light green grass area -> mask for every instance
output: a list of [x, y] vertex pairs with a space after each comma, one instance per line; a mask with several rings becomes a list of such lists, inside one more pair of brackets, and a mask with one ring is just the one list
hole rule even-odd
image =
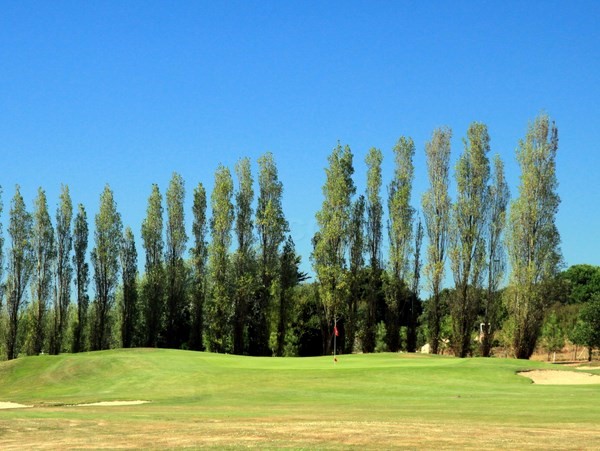
[[[563, 386], [537, 385], [516, 373], [522, 370], [551, 368], [545, 363], [504, 359], [464, 359], [408, 354], [343, 355], [335, 365], [330, 357], [308, 358], [255, 358], [169, 350], [139, 349], [110, 351], [72, 355], [27, 357], [0, 364], [0, 401], [11, 401], [35, 406], [27, 409], [0, 410], [0, 448], [123, 448], [236, 447], [277, 448], [436, 448], [519, 449], [596, 448], [600, 442], [600, 385]], [[116, 400], [151, 400], [145, 405], [110, 407], [79, 407], [74, 404]]]

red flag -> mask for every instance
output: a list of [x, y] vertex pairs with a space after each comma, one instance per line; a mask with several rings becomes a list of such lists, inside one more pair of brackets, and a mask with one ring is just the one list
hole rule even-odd
[[334, 332], [335, 336], [339, 336], [338, 330], [336, 325], [334, 325]]

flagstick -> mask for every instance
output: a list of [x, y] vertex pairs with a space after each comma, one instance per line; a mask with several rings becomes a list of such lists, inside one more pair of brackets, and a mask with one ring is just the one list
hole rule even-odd
[[336, 363], [336, 341], [337, 333], [336, 335], [337, 327], [337, 318], [334, 317], [334, 366]]

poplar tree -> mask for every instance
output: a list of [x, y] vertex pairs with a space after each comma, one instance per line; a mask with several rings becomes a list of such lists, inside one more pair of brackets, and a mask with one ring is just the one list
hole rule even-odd
[[321, 210], [317, 212], [316, 217], [319, 229], [313, 241], [313, 266], [316, 272], [320, 299], [323, 305], [325, 316], [325, 328], [323, 332], [324, 344], [324, 353], [329, 355], [331, 348], [331, 339], [335, 321], [344, 314], [344, 302], [347, 298], [348, 294], [346, 267], [346, 255], [348, 248], [348, 230], [351, 217], [352, 197], [356, 191], [352, 177], [354, 171], [352, 163], [353, 157], [351, 150], [347, 145], [343, 148], [339, 143], [328, 158], [329, 167], [325, 169], [326, 179], [323, 189], [324, 198]]
[[[366, 203], [365, 198], [362, 194], [352, 205], [351, 217], [348, 235], [349, 243], [348, 302], [346, 314], [343, 323], [343, 328], [338, 327], [340, 334], [339, 342], [344, 344], [343, 350], [347, 353], [352, 353], [357, 332], [359, 320], [358, 315], [358, 305], [364, 291], [363, 286], [364, 252], [366, 247], [365, 242], [365, 213]], [[373, 283], [375, 290], [373, 296], [375, 305], [377, 298], [377, 284]], [[374, 316], [370, 318], [374, 321]]]
[[486, 235], [487, 245], [487, 291], [485, 299], [483, 321], [484, 325], [481, 343], [481, 353], [485, 358], [490, 356], [493, 334], [498, 328], [498, 318], [501, 299], [498, 293], [500, 283], [504, 276], [506, 264], [506, 258], [503, 240], [503, 235], [506, 224], [506, 215], [510, 194], [504, 175], [504, 165], [498, 154], [493, 157], [493, 167], [492, 182], [489, 188], [488, 200], [489, 212]]
[[142, 223], [141, 232], [145, 254], [145, 282], [142, 290], [144, 302], [143, 311], [145, 330], [145, 346], [150, 347], [158, 347], [164, 315], [164, 275], [163, 252], [164, 247], [163, 232], [163, 216], [162, 197], [158, 185], [153, 184], [146, 212], [146, 216]]
[[194, 246], [191, 250], [191, 254], [193, 267], [193, 283], [191, 320], [190, 349], [200, 351], [204, 350], [203, 336], [204, 332], [204, 307], [206, 299], [207, 283], [207, 267], [206, 269], [208, 251], [206, 239], [207, 229], [207, 223], [206, 210], [207, 206], [206, 191], [201, 182], [194, 190], [193, 199], [193, 220], [192, 231], [194, 238]]
[[230, 263], [229, 258], [229, 248], [231, 244], [231, 233], [234, 217], [234, 210], [232, 202], [233, 188], [233, 183], [230, 170], [220, 164], [215, 174], [215, 185], [211, 195], [211, 203], [212, 217], [210, 222], [211, 236], [211, 242], [209, 248], [209, 264], [211, 279], [210, 296], [207, 302], [206, 314], [208, 349], [214, 352], [226, 352], [231, 351], [231, 332], [229, 320], [233, 313], [231, 307], [231, 292], [228, 277]]
[[427, 263], [425, 267], [425, 272], [431, 297], [428, 304], [428, 323], [431, 352], [436, 355], [439, 349], [441, 317], [440, 304], [441, 300], [440, 296], [445, 267], [447, 252], [450, 205], [450, 198], [448, 193], [449, 175], [450, 143], [452, 133], [449, 128], [440, 128], [433, 131], [432, 140], [426, 143], [426, 154], [428, 170], [429, 188], [422, 198], [422, 205], [426, 231], [429, 243], [427, 250]]
[[259, 285], [254, 303], [251, 308], [251, 313], [248, 332], [249, 338], [249, 354], [254, 355], [265, 355], [269, 352], [268, 344], [269, 337], [267, 318], [268, 313], [273, 303], [273, 284], [279, 276], [279, 258], [281, 245], [289, 228], [283, 212], [282, 201], [283, 186], [279, 178], [276, 164], [272, 154], [268, 152], [258, 159], [259, 171], [258, 181], [259, 189], [256, 214], [256, 227], [258, 238], [258, 261]]
[[557, 274], [561, 263], [560, 236], [556, 226], [556, 215], [559, 207], [560, 199], [556, 191], [558, 184], [556, 177], [556, 154], [558, 147], [558, 131], [547, 115], [542, 114], [530, 125], [525, 139], [520, 141], [517, 151], [517, 158], [521, 171], [518, 197], [512, 202], [507, 236], [508, 252], [511, 270], [510, 279], [510, 287], [507, 293], [507, 308], [514, 322], [513, 339], [515, 358], [529, 358], [533, 352], [542, 324], [546, 307], [551, 300], [549, 294], [550, 283]]
[[287, 337], [289, 324], [292, 318], [294, 293], [294, 288], [301, 282], [306, 279], [307, 275], [299, 271], [299, 267], [301, 259], [296, 253], [295, 246], [291, 236], [288, 236], [284, 244], [281, 255], [279, 285], [279, 295], [277, 341], [276, 356], [283, 356]]
[[19, 316], [26, 301], [26, 291], [33, 269], [34, 259], [32, 243], [32, 218], [27, 210], [18, 184], [15, 190], [15, 194], [11, 202], [8, 232], [11, 243], [8, 255], [7, 298], [8, 328], [5, 336], [7, 361], [18, 357], [19, 349], [17, 341], [19, 324]]
[[34, 305], [32, 352], [37, 355], [43, 351], [45, 342], [46, 318], [52, 291], [52, 269], [56, 255], [55, 250], [54, 231], [48, 209], [46, 196], [44, 191], [40, 186], [35, 202], [33, 216], [32, 244], [34, 263], [32, 294]]
[[461, 155], [456, 166], [457, 197], [451, 213], [450, 247], [449, 254], [456, 290], [450, 300], [450, 310], [452, 321], [452, 345], [456, 356], [465, 357], [471, 352], [471, 337], [481, 304], [480, 298], [484, 274], [486, 249], [485, 235], [489, 201], [488, 194], [488, 184], [490, 173], [489, 160], [486, 154], [490, 151], [489, 136], [486, 124], [474, 122], [469, 127], [464, 151]]
[[86, 341], [85, 332], [87, 325], [87, 320], [89, 301], [89, 297], [87, 292], [89, 283], [89, 267], [86, 258], [88, 243], [88, 228], [87, 215], [83, 205], [79, 203], [77, 214], [74, 221], [73, 234], [73, 245], [74, 251], [73, 260], [77, 298], [77, 321], [74, 328], [72, 352], [76, 353], [84, 350]]
[[94, 303], [94, 320], [91, 343], [91, 350], [100, 350], [109, 348], [111, 332], [111, 311], [114, 304], [116, 287], [118, 283], [119, 267], [119, 259], [121, 243], [122, 229], [121, 217], [117, 210], [117, 206], [111, 189], [107, 184], [100, 197], [100, 204], [99, 211], [95, 218], [95, 246], [91, 253], [91, 261], [94, 268], [95, 293], [96, 297]]
[[189, 335], [187, 327], [187, 307], [185, 297], [186, 270], [183, 258], [188, 238], [185, 229], [184, 207], [185, 189], [183, 178], [178, 173], [173, 173], [166, 195], [167, 213], [165, 260], [166, 269], [167, 295], [166, 336], [167, 346], [171, 348], [179, 348]]
[[418, 216], [415, 228], [414, 237], [415, 241], [413, 263], [412, 270], [409, 317], [409, 321], [407, 329], [407, 341], [406, 346], [407, 352], [415, 352], [417, 345], [417, 319], [421, 310], [419, 302], [419, 295], [421, 271], [422, 264], [421, 255], [421, 249], [424, 232], [422, 222]]
[[236, 202], [235, 209], [236, 214], [235, 231], [237, 239], [237, 250], [234, 256], [234, 286], [233, 349], [234, 354], [243, 354], [245, 349], [245, 336], [248, 307], [254, 307], [254, 311], [250, 313], [253, 319], [252, 323], [262, 325], [264, 329], [254, 331], [250, 341], [256, 342], [252, 350], [261, 355], [263, 341], [259, 338], [264, 335], [269, 336], [268, 324], [266, 320], [267, 314], [257, 302], [252, 305], [252, 297], [255, 291], [253, 240], [252, 203], [254, 195], [250, 163], [249, 158], [244, 158], [237, 163], [235, 169], [238, 181], [238, 189], [235, 195]]
[[71, 264], [71, 255], [73, 240], [71, 225], [73, 212], [73, 208], [68, 186], [64, 185], [61, 191], [59, 205], [56, 212], [56, 238], [55, 281], [54, 304], [54, 323], [50, 351], [53, 355], [61, 352], [63, 348], [63, 341], [64, 333], [68, 323], [68, 309], [70, 304], [71, 282], [73, 271]]
[[[410, 277], [409, 264], [412, 251], [412, 244], [414, 208], [410, 204], [414, 174], [413, 156], [416, 150], [412, 138], [401, 136], [394, 148], [394, 158], [395, 166], [393, 179], [388, 188], [388, 210], [389, 214], [388, 231], [390, 247], [389, 254], [389, 274], [387, 278], [388, 282], [386, 289], [388, 306], [391, 312], [392, 320], [388, 325], [388, 342], [389, 350], [394, 352], [399, 349], [399, 332], [401, 315], [410, 295], [409, 290], [409, 281]], [[413, 316], [409, 316], [409, 328], [415, 328]]]
[[[366, 247], [368, 251], [369, 266], [368, 277], [368, 286], [366, 295], [367, 303], [367, 308], [362, 335], [362, 347], [364, 352], [373, 352], [375, 348], [375, 331], [377, 319], [377, 305], [382, 286], [382, 252], [381, 248], [382, 240], [382, 224], [383, 208], [380, 194], [382, 182], [381, 166], [383, 158], [381, 151], [376, 148], [370, 148], [365, 160], [367, 167], [366, 210], [367, 214], [366, 225]], [[349, 296], [354, 297], [359, 293], [351, 292]]]
[[129, 348], [133, 346], [138, 330], [138, 310], [137, 306], [138, 302], [137, 279], [137, 253], [134, 236], [130, 227], [126, 227], [122, 240], [120, 253], [122, 276], [122, 284], [123, 296], [121, 308], [121, 344], [123, 348]]

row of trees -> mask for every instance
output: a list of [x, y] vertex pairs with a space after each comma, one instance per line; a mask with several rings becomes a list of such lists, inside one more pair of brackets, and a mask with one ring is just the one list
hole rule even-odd
[[[526, 359], [533, 352], [549, 299], [550, 285], [560, 265], [559, 237], [554, 220], [559, 201], [556, 191], [555, 157], [558, 144], [557, 129], [544, 114], [531, 124], [516, 153], [522, 171], [519, 192], [508, 213], [509, 194], [500, 157], [489, 159], [490, 139], [485, 123], [472, 123], [454, 172], [456, 199], [452, 202], [449, 194], [451, 129], [436, 129], [426, 146], [429, 186], [421, 201], [422, 215], [411, 205], [415, 147], [412, 138], [402, 136], [394, 148], [394, 176], [387, 186], [387, 224], [382, 197], [382, 151], [372, 148], [366, 156], [367, 186], [364, 194], [357, 195], [353, 179], [353, 154], [349, 147], [338, 144], [329, 157], [322, 206], [316, 217], [319, 228], [313, 239], [312, 263], [316, 277], [315, 284], [298, 286], [307, 276], [299, 271], [299, 263], [282, 208], [283, 189], [272, 153], [259, 158], [258, 196], [256, 200], [250, 161], [242, 158], [235, 167], [236, 187], [229, 167], [218, 166], [210, 199], [211, 216], [208, 220], [208, 197], [202, 182], [193, 191], [192, 247], [186, 259], [188, 240], [184, 210], [185, 184], [180, 175], [174, 173], [164, 197], [158, 186], [153, 184], [140, 234], [145, 254], [144, 274], [138, 274], [138, 258], [132, 228], [124, 227], [110, 186], [105, 186], [95, 220], [94, 245], [89, 255], [93, 271], [94, 297], [89, 299], [88, 224], [85, 208], [79, 204], [75, 218], [68, 187], [63, 187], [53, 227], [44, 192], [40, 187], [32, 215], [27, 211], [18, 186], [11, 204], [7, 270], [4, 339], [7, 359], [16, 358], [22, 345], [27, 353], [97, 350], [115, 346], [159, 346], [258, 355], [297, 353], [320, 332], [321, 352], [329, 354], [333, 330], [338, 331], [342, 351], [389, 349], [414, 351], [425, 336], [435, 354], [440, 351], [442, 320], [447, 312], [451, 322], [450, 346], [461, 358], [473, 352], [473, 332], [481, 325], [481, 354], [490, 355], [494, 332], [500, 327], [499, 308], [508, 308], [515, 355]], [[451, 298], [443, 300], [443, 281], [448, 259], [454, 282]], [[498, 291], [505, 272], [507, 254], [511, 269], [510, 284], [502, 297]], [[422, 271], [431, 297], [424, 303], [418, 298]], [[426, 259], [421, 254], [423, 236], [427, 236]], [[387, 229], [388, 254], [384, 257], [384, 233]], [[32, 302], [24, 309], [28, 292]], [[73, 291], [76, 309], [70, 306]]]
[[[426, 146], [429, 186], [421, 201], [424, 226], [410, 203], [414, 170], [413, 166], [414, 144], [410, 137], [401, 137], [394, 149], [395, 163], [394, 177], [387, 188], [389, 254], [384, 265], [382, 256], [383, 208], [381, 197], [381, 150], [371, 148], [365, 160], [368, 167], [366, 193], [357, 197], [352, 177], [353, 172], [352, 153], [349, 147], [337, 146], [329, 157], [322, 209], [315, 215], [320, 228], [314, 239], [313, 266], [316, 273], [327, 322], [333, 325], [342, 322], [344, 349], [353, 350], [358, 321], [363, 323], [361, 341], [362, 351], [371, 352], [375, 349], [377, 323], [383, 322], [386, 328], [388, 350], [395, 351], [399, 346], [399, 326], [406, 326], [405, 349], [415, 351], [417, 318], [415, 314], [422, 262], [420, 248], [424, 232], [428, 239], [424, 272], [427, 290], [432, 295], [426, 303], [427, 338], [433, 353], [439, 353], [443, 312], [441, 295], [448, 259], [454, 282], [452, 295], [446, 304], [451, 322], [450, 343], [455, 355], [464, 357], [473, 352], [473, 335], [479, 321], [481, 329], [481, 355], [490, 356], [493, 335], [500, 325], [498, 315], [502, 302], [498, 290], [505, 273], [507, 253], [511, 270], [509, 287], [504, 298], [509, 312], [513, 350], [518, 358], [527, 358], [533, 353], [547, 307], [552, 301], [550, 288], [560, 266], [559, 234], [554, 223], [559, 201], [556, 191], [555, 159], [558, 143], [557, 129], [546, 115], [541, 115], [530, 125], [526, 138], [519, 143], [517, 158], [521, 168], [519, 192], [510, 209], [508, 233], [504, 240], [509, 203], [509, 190], [505, 179], [503, 162], [497, 154], [490, 163], [490, 138], [485, 123], [470, 124], [455, 170], [456, 198], [453, 203], [449, 196], [451, 143], [452, 131], [447, 128], [436, 129]], [[362, 318], [357, 318], [358, 280], [363, 280], [365, 307]], [[362, 259], [366, 247], [367, 263]]]
[[[145, 273], [138, 275], [138, 258], [132, 228], [123, 226], [112, 191], [107, 184], [100, 198], [99, 211], [95, 218], [94, 246], [88, 256], [93, 270], [94, 298], [89, 298], [90, 269], [86, 258], [88, 245], [88, 222], [85, 207], [80, 204], [74, 221], [72, 203], [68, 187], [63, 187], [53, 228], [44, 191], [39, 189], [32, 214], [28, 212], [18, 186], [11, 203], [6, 291], [6, 311], [2, 333], [7, 359], [15, 358], [22, 348], [29, 354], [106, 349], [112, 346], [159, 346], [258, 355], [282, 354], [294, 287], [307, 276], [299, 272], [300, 257], [296, 255], [281, 204], [283, 189], [272, 154], [268, 153], [259, 159], [259, 193], [255, 215], [253, 210], [254, 196], [250, 161], [242, 158], [235, 168], [238, 184], [236, 192], [229, 168], [220, 166], [215, 175], [215, 184], [210, 201], [213, 217], [208, 221], [206, 191], [201, 182], [193, 192], [193, 244], [187, 260], [185, 256], [188, 242], [184, 208], [185, 186], [180, 174], [174, 174], [164, 197], [156, 184], [152, 186], [146, 215], [141, 228], [142, 245], [145, 251]], [[71, 306], [71, 283], [76, 299], [76, 309]], [[235, 252], [231, 253], [232, 233], [236, 237]], [[32, 300], [25, 310], [28, 293]], [[275, 334], [275, 347], [270, 343]]]

